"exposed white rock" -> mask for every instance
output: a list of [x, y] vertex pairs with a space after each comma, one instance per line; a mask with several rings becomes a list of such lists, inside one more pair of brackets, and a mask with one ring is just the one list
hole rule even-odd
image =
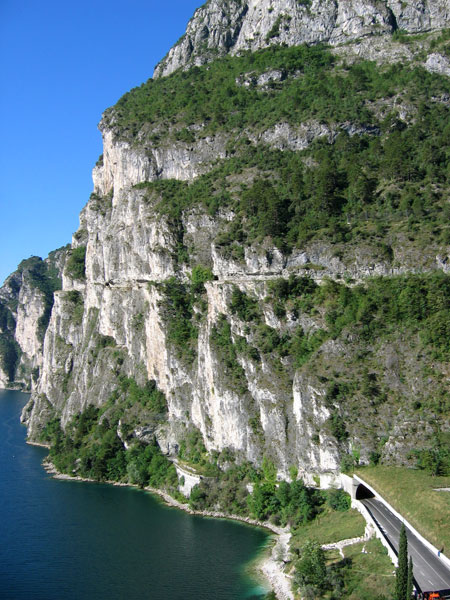
[[[301, 375], [297, 375], [294, 381], [293, 392], [293, 413], [296, 421], [297, 437], [296, 452], [298, 459], [299, 472], [308, 476], [309, 472], [305, 473], [305, 465], [309, 465], [307, 471], [319, 473], [336, 472], [339, 468], [339, 452], [335, 441], [323, 433], [317, 434], [330, 416], [330, 412], [320, 401], [322, 392], [316, 389], [303, 379]], [[314, 435], [318, 436], [318, 440], [312, 444], [312, 440]]]
[[447, 0], [390, 0], [386, 3], [375, 0], [315, 0], [303, 3], [296, 0], [249, 0], [245, 2], [228, 2], [224, 0], [211, 0], [195, 12], [187, 27], [185, 34], [155, 69], [154, 77], [166, 76], [179, 68], [202, 64], [211, 59], [228, 53], [237, 54], [245, 50], [257, 50], [273, 44], [298, 45], [304, 43], [312, 44], [322, 42], [336, 45], [365, 38], [370, 38], [391, 33], [397, 28], [412, 33], [448, 27], [450, 20], [450, 10]]
[[99, 127], [102, 132], [104, 152], [102, 164], [93, 168], [94, 193], [104, 198], [109, 194], [114, 194], [113, 204], [118, 202], [120, 191], [142, 182], [164, 179], [190, 180], [207, 170], [212, 160], [225, 157], [225, 149], [227, 138], [223, 135], [201, 138], [190, 144], [179, 142], [158, 146], [148, 143], [140, 144], [137, 148], [126, 141], [116, 139], [114, 131], [107, 128], [101, 123]]
[[8, 387], [9, 382], [9, 378], [7, 373], [5, 372], [1, 366], [0, 367], [0, 389], [4, 389], [4, 388]]
[[37, 358], [41, 351], [42, 342], [38, 339], [36, 323], [44, 311], [44, 301], [43, 294], [40, 290], [32, 289], [28, 286], [23, 286], [20, 291], [17, 315], [16, 336], [16, 340], [24, 353]]
[[[295, 273], [317, 279], [349, 277], [357, 281], [367, 276], [400, 274], [424, 268], [416, 256], [397, 261], [377, 260], [361, 243], [343, 257], [327, 242], [311, 243], [285, 257], [270, 241], [259, 241], [230, 257], [222, 247], [214, 244], [215, 234], [236, 215], [224, 209], [212, 217], [199, 206], [182, 214], [183, 242], [190, 246], [191, 265], [177, 265], [176, 256], [180, 240], [171, 219], [157, 212], [158, 197], [142, 183], [171, 178], [187, 182], [208, 170], [215, 160], [226, 157], [227, 135], [204, 137], [191, 144], [163, 140], [157, 147], [143, 131], [135, 144], [115, 136], [114, 123], [101, 125], [104, 145], [103, 161], [93, 170], [94, 193], [80, 216], [80, 226], [72, 245], [86, 245], [86, 281], [77, 281], [64, 276], [63, 291], [55, 293], [55, 303], [45, 341], [40, 382], [24, 415], [31, 439], [54, 413], [61, 415], [63, 426], [90, 403], [101, 407], [116, 389], [119, 373], [134, 377], [140, 383], [153, 378], [168, 400], [168, 422], [153, 428], [138, 427], [133, 434], [146, 441], [154, 434], [165, 454], [175, 455], [182, 435], [192, 424], [200, 430], [207, 450], [233, 449], [240, 457], [259, 464], [264, 454], [276, 462], [279, 476], [287, 478], [292, 465], [311, 483], [313, 474], [326, 474], [330, 479], [339, 469], [341, 448], [326, 428], [330, 412], [323, 404], [324, 389], [298, 369], [293, 382], [282, 375], [288, 359], [279, 360], [280, 375], [263, 356], [260, 360], [238, 356], [244, 380], [240, 389], [230, 381], [211, 337], [220, 315], [226, 314], [234, 340], [239, 336], [252, 343], [246, 324], [229, 310], [233, 285], [260, 301], [263, 324], [289, 332], [300, 324], [306, 333], [321, 327], [311, 315], [289, 313], [283, 326], [272, 307], [263, 307], [269, 280]], [[221, 54], [259, 48], [275, 42], [290, 44], [324, 41], [334, 44], [364, 38], [353, 52], [389, 60], [382, 50], [383, 38], [394, 29], [395, 21], [386, 3], [375, 0], [312, 0], [310, 7], [295, 0], [251, 0], [247, 3], [212, 0], [191, 19], [186, 35], [156, 70], [157, 77], [210, 58], [204, 46]], [[174, 276], [186, 282], [195, 263], [211, 267], [216, 280], [206, 283], [206, 311], [199, 310], [198, 336], [192, 365], [169, 342], [169, 325], [164, 308], [164, 283]], [[295, 126], [280, 122], [267, 130], [233, 132], [277, 149], [301, 151], [319, 136], [332, 141], [342, 130], [351, 135], [379, 132], [347, 123], [327, 124], [311, 121]], [[443, 0], [428, 4], [412, 1], [404, 3], [387, 3], [406, 29], [439, 27], [449, 19]], [[30, 354], [39, 349], [29, 324], [39, 313], [30, 300], [22, 311], [19, 339]], [[253, 81], [248, 73], [238, 81], [243, 85], [267, 86], [284, 78], [283, 70], [270, 70]], [[438, 257], [432, 267], [447, 268], [447, 257]], [[343, 349], [329, 347], [326, 351], [338, 353]], [[414, 118], [405, 107], [405, 119]], [[410, 51], [396, 48], [399, 56]]]
[[436, 261], [437, 267], [446, 273], [450, 273], [450, 255], [446, 255], [448, 256], [438, 256], [436, 257]]
[[82, 216], [89, 234], [86, 258], [86, 271], [88, 282], [104, 285], [119, 285], [142, 281], [157, 281], [173, 275], [173, 260], [171, 256], [175, 242], [164, 219], [155, 213], [152, 203], [147, 200], [143, 191], [126, 189], [128, 191], [117, 191], [114, 196], [114, 203], [103, 215], [89, 202]]
[[5, 372], [8, 368], [0, 367], [0, 387], [17, 386], [27, 390], [32, 388], [36, 380], [38, 371], [42, 364], [43, 338], [49, 315], [51, 298], [45, 293], [46, 286], [54, 285], [46, 278], [50, 276], [48, 269], [50, 264], [53, 278], [57, 272], [62, 273], [67, 250], [61, 249], [51, 253], [48, 258], [43, 261], [38, 257], [31, 257], [20, 264], [18, 269], [5, 280], [4, 284], [0, 289], [0, 306], [3, 316], [1, 333], [6, 344], [0, 350], [0, 363], [3, 363], [4, 353], [9, 351], [18, 352], [18, 360], [10, 369], [9, 373]]
[[365, 59], [374, 61], [380, 64], [392, 64], [393, 62], [410, 61], [413, 57], [413, 51], [408, 45], [397, 42], [393, 39], [391, 35], [384, 34], [376, 37], [373, 36], [356, 40], [354, 43], [338, 46], [333, 48], [333, 53], [345, 60], [346, 63], [352, 63], [358, 60]]
[[226, 299], [227, 289], [216, 285], [208, 285], [208, 317], [206, 325], [199, 334], [197, 384], [193, 391], [192, 414], [193, 423], [202, 431], [208, 449], [216, 448], [221, 450], [228, 447], [234, 450], [252, 454], [251, 443], [249, 432], [247, 411], [245, 399], [239, 394], [229, 389], [223, 377], [222, 369], [215, 356], [210, 341], [211, 332], [219, 314], [226, 312]]
[[396, 22], [399, 29], [412, 33], [448, 27], [450, 16], [450, 6], [446, 0], [388, 0], [387, 4], [395, 16]]
[[440, 54], [432, 53], [428, 57], [425, 63], [425, 68], [431, 72], [436, 73], [450, 77], [450, 60], [446, 57]]
[[236, 80], [236, 85], [247, 87], [256, 86], [262, 88], [267, 88], [271, 83], [283, 81], [286, 77], [286, 71], [279, 69], [272, 69], [268, 71], [259, 75], [252, 73], [248, 73], [244, 75], [239, 76]]
[[280, 150], [288, 150], [298, 151], [306, 149], [316, 137], [326, 137], [330, 142], [336, 137], [337, 133], [329, 128], [329, 126], [318, 122], [303, 123], [298, 126], [293, 126], [288, 123], [278, 123], [273, 127], [259, 134], [249, 133], [249, 138], [253, 143], [257, 144], [262, 142]]
[[329, 125], [315, 121], [311, 121], [295, 126], [288, 123], [279, 123], [272, 127], [264, 131], [256, 133], [251, 131], [247, 133], [248, 138], [255, 144], [263, 143], [273, 148], [281, 150], [301, 151], [307, 148], [315, 139], [325, 137], [329, 143], [333, 143], [337, 136], [341, 131], [345, 131], [351, 136], [355, 135], [372, 134], [379, 135], [379, 129], [375, 127], [365, 127], [357, 126], [351, 123], [341, 123], [333, 125]]

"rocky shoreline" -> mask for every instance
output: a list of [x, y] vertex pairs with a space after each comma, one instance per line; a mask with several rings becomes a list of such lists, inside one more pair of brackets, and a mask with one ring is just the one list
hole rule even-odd
[[[288, 528], [278, 527], [268, 522], [263, 522], [238, 515], [232, 515], [216, 511], [206, 511], [194, 510], [186, 503], [182, 503], [163, 490], [148, 486], [142, 489], [158, 496], [168, 505], [184, 511], [192, 515], [214, 518], [221, 518], [239, 521], [269, 530], [275, 537], [275, 544], [265, 550], [262, 555], [255, 563], [255, 570], [271, 587], [279, 600], [293, 600], [294, 596], [291, 590], [290, 577], [284, 573], [283, 568], [284, 564], [283, 560], [289, 552], [289, 542], [291, 535]], [[42, 464], [46, 472], [56, 479], [74, 481], [100, 483], [95, 480], [78, 476], [72, 476], [59, 472], [51, 462], [44, 460]], [[133, 484], [109, 481], [101, 482], [120, 487], [139, 487]], [[31, 442], [26, 442], [36, 446], [49, 447], [44, 444]]]

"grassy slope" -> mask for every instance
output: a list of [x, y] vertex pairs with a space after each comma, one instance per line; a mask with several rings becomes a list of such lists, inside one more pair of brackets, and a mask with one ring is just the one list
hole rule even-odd
[[[342, 590], [346, 599], [353, 600], [372, 600], [378, 597], [381, 591], [387, 597], [393, 594], [394, 580], [394, 568], [388, 556], [386, 551], [377, 539], [372, 539], [368, 541], [356, 544], [344, 548], [345, 560], [336, 549], [326, 551], [326, 561], [329, 569], [335, 573], [334, 577], [336, 586]], [[321, 544], [333, 543], [345, 539], [362, 536], [365, 529], [365, 522], [362, 516], [355, 510], [343, 512], [326, 512], [307, 525], [298, 528], [293, 534], [291, 541], [291, 548], [294, 553], [299, 552], [307, 539], [311, 539]], [[328, 599], [334, 598], [335, 591], [327, 590], [321, 598]]]
[[345, 578], [347, 593], [345, 597], [349, 600], [363, 600], [376, 597], [382, 592], [387, 597], [393, 597], [395, 582], [394, 568], [385, 550], [382, 546], [380, 541], [376, 539], [372, 539], [367, 542], [350, 546], [344, 549], [345, 558], [351, 560], [351, 568], [346, 573]]
[[429, 475], [425, 471], [383, 466], [377, 466], [357, 470], [356, 474], [360, 476], [371, 485], [427, 539], [439, 548], [443, 547], [446, 554], [450, 554], [450, 529], [448, 525], [450, 521], [450, 493], [433, 491], [435, 488], [450, 487], [450, 477], [437, 477]]
[[[395, 585], [395, 570], [384, 547], [378, 539], [372, 538], [371, 540], [353, 545], [344, 548], [344, 559], [337, 550], [326, 551], [326, 559], [328, 568], [334, 570], [336, 579], [339, 583], [338, 588], [343, 596], [336, 596], [334, 591], [326, 591], [321, 598], [328, 600], [333, 600], [337, 597], [341, 597], [347, 600], [381, 600], [394, 597]], [[296, 596], [296, 600], [300, 600], [300, 596]]]
[[293, 537], [292, 548], [302, 545], [305, 539], [311, 539], [316, 541], [322, 545], [337, 542], [341, 540], [361, 536], [364, 534], [365, 526], [364, 518], [355, 510], [342, 512], [331, 511], [321, 515], [311, 522], [297, 529]]

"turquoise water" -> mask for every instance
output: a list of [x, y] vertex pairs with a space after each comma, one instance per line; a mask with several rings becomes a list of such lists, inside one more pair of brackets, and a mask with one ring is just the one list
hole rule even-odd
[[19, 424], [19, 415], [28, 396], [19, 392], [0, 391], [0, 596], [4, 600], [113, 600], [117, 599], [186, 600], [217, 600], [262, 599], [265, 591], [245, 574], [245, 564], [255, 557], [267, 541], [267, 535], [263, 531], [234, 522], [196, 517], [166, 506], [149, 494], [132, 488], [123, 488], [101, 484], [54, 480], [40, 466], [47, 450], [25, 444], [26, 429]]

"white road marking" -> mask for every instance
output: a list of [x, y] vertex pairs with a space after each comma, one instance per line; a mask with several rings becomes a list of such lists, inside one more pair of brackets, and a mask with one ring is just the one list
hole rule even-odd
[[[417, 574], [421, 575], [419, 583], [421, 586], [425, 580], [432, 587], [438, 586], [447, 588], [450, 584], [434, 567], [424, 555], [428, 553], [429, 557], [434, 556], [429, 549], [425, 547], [411, 531], [405, 525], [409, 546], [409, 553], [413, 559], [416, 580], [418, 579]], [[376, 498], [364, 500], [374, 514], [377, 521], [383, 520], [391, 526], [392, 530], [389, 534], [385, 527], [379, 522], [380, 528], [398, 553], [398, 541], [401, 525], [401, 521], [396, 517]], [[429, 580], [430, 570], [436, 575], [438, 581]], [[423, 569], [425, 564], [427, 570]]]

